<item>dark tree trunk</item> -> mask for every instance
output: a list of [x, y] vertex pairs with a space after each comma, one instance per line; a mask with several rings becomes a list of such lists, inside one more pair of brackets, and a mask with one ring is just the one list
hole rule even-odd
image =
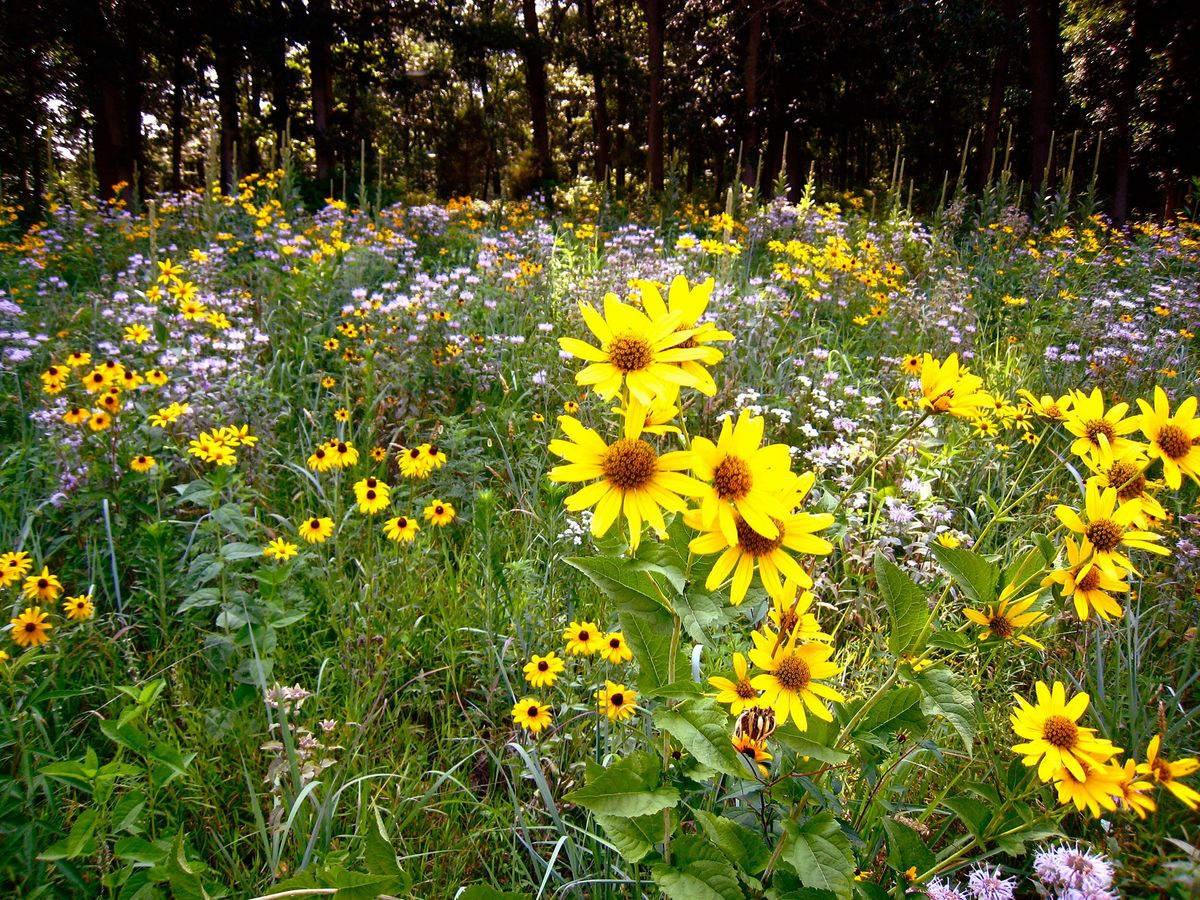
[[275, 137], [277, 149], [281, 151], [290, 115], [290, 107], [289, 98], [291, 83], [290, 73], [286, 63], [287, 41], [289, 32], [287, 12], [282, 0], [271, 0], [271, 20], [273, 24], [270, 42], [269, 62], [271, 81], [271, 110], [270, 124]]
[[[618, 191], [623, 190], [626, 178], [628, 150], [629, 97], [630, 89], [627, 67], [624, 63], [617, 68], [616, 79], [616, 119], [613, 146], [615, 185]], [[618, 0], [614, 5], [617, 20], [615, 32], [618, 39], [622, 61], [626, 59], [624, 38], [625, 28], [623, 4]]]
[[172, 75], [171, 136], [171, 190], [177, 193], [182, 190], [182, 155], [184, 124], [183, 120], [184, 102], [184, 85], [185, 71], [181, 57], [177, 56], [174, 62]]
[[1055, 11], [1052, 7], [1058, 0], [1025, 0], [1029, 36], [1030, 69], [1031, 155], [1031, 199], [1047, 187], [1042, 183], [1049, 165], [1054, 122], [1054, 110], [1057, 87], [1055, 59], [1056, 54]]
[[1128, 32], [1126, 52], [1120, 55], [1122, 60], [1116, 104], [1115, 143], [1115, 165], [1112, 204], [1112, 215], [1114, 224], [1119, 227], [1125, 224], [1130, 208], [1130, 185], [1133, 150], [1133, 116], [1137, 101], [1137, 91], [1144, 65], [1145, 50], [1142, 44], [1140, 3], [1136, 0], [1128, 0], [1125, 4], [1128, 23]]
[[1012, 52], [1012, 28], [1018, 14], [1018, 0], [1003, 0], [1004, 27], [1002, 40], [993, 61], [989, 92], [977, 170], [977, 184], [982, 188], [993, 174], [1003, 107]]
[[312, 113], [317, 174], [317, 178], [323, 185], [332, 177], [335, 163], [332, 140], [331, 123], [333, 104], [333, 81], [331, 47], [333, 20], [330, 0], [312, 0], [309, 4], [308, 35], [308, 45], [311, 77]]
[[217, 78], [218, 108], [220, 134], [219, 149], [220, 153], [221, 183], [224, 190], [231, 194], [237, 190], [237, 152], [239, 140], [239, 62], [241, 47], [235, 36], [237, 30], [221, 22], [214, 38], [215, 67]]
[[742, 184], [752, 188], [756, 186], [757, 162], [762, 138], [760, 98], [761, 64], [760, 60], [763, 38], [763, 0], [748, 0], [748, 14], [743, 69], [743, 88], [745, 111], [742, 146], [743, 165], [741, 174]]
[[604, 68], [600, 48], [600, 41], [595, 8], [595, 0], [582, 0], [584, 13], [589, 40], [588, 54], [592, 77], [594, 94], [593, 125], [597, 150], [595, 162], [595, 179], [602, 184], [606, 182], [610, 166], [611, 131], [609, 120], [607, 95], [604, 79]]
[[539, 31], [536, 0], [522, 0], [522, 12], [525, 37], [523, 52], [526, 86], [530, 110], [534, 147], [538, 163], [538, 173], [542, 191], [547, 199], [554, 176], [550, 145], [548, 117], [548, 90], [544, 54]]
[[664, 179], [664, 129], [663, 106], [664, 40], [664, 0], [641, 0], [647, 21], [648, 49], [648, 109], [647, 172], [651, 190], [657, 193], [663, 191]]
[[804, 165], [804, 149], [801, 142], [799, 128], [794, 126], [788, 129], [788, 138], [786, 156], [784, 162], [788, 175], [789, 200], [798, 201], [802, 195], [807, 179], [808, 172]]

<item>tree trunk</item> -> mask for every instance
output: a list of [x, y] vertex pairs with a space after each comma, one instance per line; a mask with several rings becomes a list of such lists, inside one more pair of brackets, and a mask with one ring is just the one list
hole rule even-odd
[[1029, 36], [1030, 68], [1031, 151], [1031, 199], [1047, 187], [1042, 183], [1049, 164], [1054, 121], [1054, 109], [1057, 85], [1055, 68], [1055, 17], [1051, 5], [1058, 0], [1027, 0], [1026, 7]]
[[548, 89], [544, 55], [539, 32], [536, 0], [522, 0], [522, 12], [525, 35], [523, 54], [526, 85], [532, 125], [534, 148], [538, 163], [538, 174], [542, 192], [548, 201], [552, 182], [554, 177], [550, 145], [548, 118]]
[[271, 7], [272, 34], [270, 40], [271, 111], [270, 124], [275, 137], [277, 150], [281, 152], [290, 114], [289, 93], [291, 81], [286, 58], [289, 31], [287, 13], [282, 0], [272, 0]]
[[648, 47], [648, 107], [647, 172], [651, 191], [661, 193], [664, 185], [664, 138], [663, 105], [664, 39], [664, 0], [641, 0], [647, 21]]
[[989, 92], [977, 170], [977, 185], [985, 188], [989, 179], [994, 173], [995, 159], [1003, 106], [1012, 51], [1012, 28], [1018, 13], [1017, 0], [1004, 0], [1003, 5], [1004, 28], [1002, 41], [993, 61]]
[[[613, 151], [615, 185], [616, 191], [622, 191], [626, 181], [628, 149], [629, 98], [630, 88], [627, 67], [623, 64], [617, 67], [616, 76], [616, 119], [614, 132]], [[625, 30], [623, 4], [618, 0], [613, 6], [617, 18], [615, 31], [622, 60], [626, 59], [624, 38]]]
[[743, 184], [751, 188], [756, 187], [757, 163], [762, 136], [760, 103], [761, 51], [763, 36], [763, 0], [749, 0], [746, 40], [743, 67], [743, 88], [745, 112], [742, 147], [743, 164], [741, 178]]
[[235, 37], [236, 30], [225, 23], [219, 23], [218, 32], [214, 37], [214, 49], [217, 84], [220, 139], [219, 144], [222, 187], [229, 195], [237, 191], [237, 153], [239, 133], [239, 114], [238, 93], [240, 45]]
[[333, 86], [331, 48], [333, 21], [330, 0], [312, 0], [309, 4], [308, 42], [311, 82], [313, 127], [318, 181], [323, 185], [332, 177], [335, 164], [331, 130], [331, 118], [333, 106]]
[[595, 8], [595, 0], [582, 0], [589, 42], [588, 56], [592, 75], [594, 95], [593, 126], [597, 150], [595, 162], [595, 178], [598, 183], [603, 184], [607, 181], [610, 163], [611, 133], [604, 80], [603, 63], [600, 52], [600, 41]]
[[1140, 3], [1135, 0], [1128, 0], [1125, 4], [1128, 23], [1128, 34], [1126, 52], [1122, 55], [1122, 60], [1116, 104], [1116, 142], [1112, 210], [1113, 223], [1118, 227], [1124, 226], [1130, 210], [1130, 186], [1133, 150], [1133, 115], [1137, 102], [1137, 91], [1143, 69], [1145, 50], [1142, 45]]
[[184, 67], [181, 57], [177, 56], [173, 65], [173, 80], [171, 115], [171, 190], [177, 194], [182, 190], [182, 164], [184, 92]]

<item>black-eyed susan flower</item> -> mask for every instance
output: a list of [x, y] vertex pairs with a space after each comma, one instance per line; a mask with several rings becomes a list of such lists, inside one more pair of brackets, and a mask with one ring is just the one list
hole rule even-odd
[[551, 724], [553, 718], [550, 706], [536, 699], [527, 697], [520, 700], [513, 706], [511, 713], [514, 723], [535, 735], [539, 733]]
[[620, 721], [633, 716], [636, 711], [637, 692], [621, 684], [606, 680], [604, 687], [597, 691], [595, 695], [598, 701], [600, 713], [604, 714], [612, 721]]
[[758, 705], [759, 692], [751, 683], [748, 664], [744, 655], [737, 651], [733, 655], [733, 679], [722, 676], [713, 676], [707, 679], [709, 684], [718, 689], [715, 699], [717, 703], [728, 704], [730, 715], [739, 716], [744, 709]]
[[334, 415], [335, 422], [346, 423], [350, 421], [350, 413], [348, 409], [344, 407], [340, 407], [335, 410]]
[[1042, 581], [1043, 588], [1052, 584], [1059, 585], [1063, 597], [1072, 601], [1080, 621], [1087, 621], [1092, 610], [1105, 620], [1123, 617], [1123, 608], [1111, 594], [1129, 592], [1129, 586], [1123, 578], [1124, 572], [1119, 569], [1114, 574], [1093, 563], [1091, 555], [1068, 537], [1065, 541], [1067, 560], [1067, 568], [1052, 571]]
[[329, 517], [319, 517], [313, 516], [304, 520], [297, 529], [300, 536], [309, 544], [322, 543], [332, 536], [334, 529], [333, 519]]
[[1015, 585], [1007, 585], [995, 602], [980, 610], [965, 608], [962, 613], [971, 622], [984, 628], [978, 637], [982, 641], [990, 639], [1021, 641], [1039, 649], [1045, 649], [1044, 645], [1024, 633], [1027, 629], [1044, 621], [1049, 617], [1044, 612], [1030, 609], [1039, 596], [1036, 591], [1022, 598], [1012, 599]]
[[915, 354], [908, 354], [901, 360], [901, 367], [902, 371], [911, 376], [915, 376], [920, 375], [922, 368], [922, 357]]
[[47, 602], [56, 600], [63, 590], [63, 586], [57, 576], [50, 573], [48, 567], [44, 566], [41, 573], [33, 574], [26, 578], [23, 585], [22, 592], [27, 599]]
[[1066, 429], [1076, 438], [1071, 447], [1072, 452], [1081, 457], [1089, 457], [1101, 464], [1110, 465], [1112, 460], [1142, 450], [1143, 446], [1125, 436], [1137, 430], [1139, 424], [1136, 417], [1125, 417], [1130, 404], [1122, 402], [1115, 404], [1106, 410], [1101, 389], [1096, 387], [1090, 395], [1078, 391], [1074, 392], [1071, 407], [1063, 421]]
[[144, 473], [153, 469], [157, 466], [157, 462], [153, 456], [142, 454], [132, 458], [129, 465], [134, 472]]
[[991, 405], [993, 399], [982, 388], [982, 380], [960, 365], [957, 353], [952, 353], [944, 361], [938, 362], [928, 352], [923, 355], [920, 375], [922, 396], [920, 402], [921, 407], [935, 413], [944, 413], [960, 417], [972, 418], [977, 416], [980, 407]]
[[438, 499], [433, 499], [423, 510], [424, 518], [433, 525], [439, 527], [445, 527], [453, 522], [457, 513], [452, 503]]
[[94, 410], [87, 421], [88, 427], [94, 432], [98, 432], [106, 430], [112, 426], [113, 418], [111, 414], [103, 410]]
[[915, 404], [913, 400], [906, 395], [900, 395], [894, 398], [894, 402], [897, 407], [904, 410], [910, 410], [914, 408]]
[[806, 709], [822, 721], [833, 721], [833, 714], [824, 701], [843, 703], [846, 699], [840, 692], [819, 681], [838, 675], [842, 669], [830, 660], [834, 648], [824, 643], [797, 643], [795, 633], [785, 641], [753, 631], [751, 636], [755, 646], [749, 653], [751, 662], [764, 671], [750, 680], [754, 688], [763, 691], [758, 704], [774, 711], [778, 724], [783, 725], [791, 717], [802, 731], [807, 728]]
[[1109, 742], [1096, 737], [1094, 729], [1078, 725], [1078, 720], [1086, 711], [1090, 701], [1088, 694], [1081, 692], [1068, 700], [1062, 682], [1055, 682], [1051, 688], [1039, 680], [1035, 685], [1035, 704], [1014, 693], [1017, 703], [1010, 719], [1015, 734], [1027, 741], [1013, 745], [1012, 750], [1023, 756], [1023, 763], [1029, 767], [1037, 767], [1039, 779], [1046, 782], [1059, 778], [1061, 770], [1067, 770], [1077, 781], [1086, 782], [1090, 775], [1083, 765], [1085, 761], [1098, 767], [1118, 752]]
[[542, 656], [534, 654], [528, 662], [523, 667], [524, 678], [533, 688], [551, 687], [565, 668], [565, 663], [553, 650]]
[[400, 543], [409, 543], [414, 540], [420, 527], [416, 519], [411, 517], [401, 516], [388, 519], [384, 524], [384, 534], [390, 540]]
[[324, 472], [334, 467], [336, 462], [327, 442], [317, 446], [309, 456], [306, 461], [309, 469], [319, 472]]
[[756, 767], [761, 777], [766, 778], [769, 773], [766, 763], [773, 760], [773, 755], [766, 750], [766, 742], [753, 739], [746, 735], [735, 735], [731, 739], [735, 751], [746, 758], [750, 763]]
[[160, 369], [155, 368], [146, 372], [145, 377], [146, 382], [153, 386], [158, 387], [162, 386], [168, 383], [169, 379], [168, 375]]
[[1142, 780], [1138, 777], [1136, 759], [1127, 759], [1123, 766], [1115, 762], [1109, 764], [1114, 767], [1115, 786], [1120, 791], [1115, 795], [1120, 805], [1136, 814], [1139, 819], [1145, 819], [1148, 813], [1155, 811], [1156, 803], [1149, 793], [1153, 787], [1152, 782]]
[[700, 517], [701, 526], [706, 529], [718, 528], [730, 545], [738, 539], [735, 518], [737, 514], [757, 533], [769, 539], [778, 537], [778, 529], [774, 522], [790, 513], [784, 492], [795, 480], [790, 470], [789, 448], [783, 444], [761, 446], [766, 420], [743, 409], [735, 424], [729, 416], [724, 419], [718, 441], [714, 443], [703, 436], [692, 439], [689, 464], [694, 476], [711, 485], [701, 496]]
[[63, 420], [66, 424], [73, 425], [83, 424], [91, 415], [90, 410], [84, 407], [75, 406], [68, 409], [63, 415]]
[[359, 453], [350, 441], [332, 440], [326, 445], [334, 466], [343, 469], [351, 467], [357, 464], [359, 460]]
[[49, 642], [50, 638], [48, 632], [54, 627], [49, 623], [47, 614], [38, 606], [28, 607], [18, 616], [10, 620], [11, 629], [10, 636], [17, 645], [24, 648], [36, 647]]
[[359, 511], [368, 515], [372, 515], [386, 509], [390, 504], [390, 492], [386, 485], [380, 483], [376, 488], [367, 487], [359, 491], [356, 483], [356, 498]]
[[320, 383], [322, 388], [329, 389], [334, 388], [337, 382], [332, 376], [327, 375], [322, 378]]
[[136, 323], [125, 327], [123, 336], [125, 340], [137, 344], [141, 344], [148, 340], [151, 335], [146, 326], [140, 323]]
[[0, 588], [7, 587], [23, 578], [32, 569], [32, 563], [29, 553], [22, 551], [9, 551], [0, 556]]
[[269, 542], [263, 551], [263, 555], [268, 558], [284, 561], [288, 560], [297, 555], [298, 551], [298, 545], [289, 542], [285, 539], [281, 537]]
[[600, 652], [604, 646], [604, 632], [593, 622], [585, 620], [581, 622], [572, 621], [564, 631], [563, 638], [566, 642], [566, 652], [575, 655], [594, 655]]
[[630, 661], [633, 655], [621, 631], [606, 633], [603, 637], [603, 644], [599, 654], [610, 663], [615, 665]]
[[448, 458], [447, 455], [438, 445], [430, 443], [422, 443], [419, 448], [422, 452], [424, 456], [425, 466], [429, 472], [439, 469], [446, 464]]
[[1102, 818], [1104, 811], [1115, 811], [1121, 790], [1119, 786], [1119, 767], [1104, 764], [1086, 756], [1082, 756], [1077, 759], [1082, 775], [1066, 767], [1060, 769], [1054, 781], [1059, 802], [1064, 805], [1071, 804], [1080, 812], [1087, 810], [1096, 818]]
[[1156, 385], [1153, 405], [1139, 398], [1137, 402], [1143, 414], [1136, 418], [1138, 426], [1149, 442], [1147, 453], [1149, 457], [1161, 460], [1164, 480], [1171, 489], [1179, 489], [1184, 474], [1200, 484], [1200, 420], [1196, 419], [1197, 401], [1196, 397], [1188, 397], [1178, 406], [1174, 416], [1170, 413], [1169, 402], [1164, 390]]
[[422, 446], [403, 449], [398, 455], [398, 464], [402, 475], [407, 478], [421, 479], [427, 477], [432, 470]]
[[189, 442], [189, 454], [211, 465], [228, 467], [236, 464], [237, 460], [236, 451], [219, 429], [214, 429], [208, 432], [203, 432]]
[[387, 453], [386, 449], [380, 446], [376, 446], [371, 449], [370, 455], [373, 461], [379, 463], [386, 461], [387, 457]]
[[681, 496], [700, 496], [706, 489], [704, 484], [680, 472], [689, 466], [690, 455], [682, 450], [659, 455], [651, 444], [641, 439], [642, 420], [635, 416], [626, 416], [624, 436], [609, 445], [595, 432], [570, 416], [559, 416], [559, 423], [569, 440], [556, 439], [549, 443], [548, 450], [569, 462], [555, 467], [547, 474], [551, 480], [562, 482], [594, 481], [565, 499], [565, 508], [575, 512], [595, 506], [591, 526], [592, 534], [598, 537], [607, 533], [619, 516], [623, 515], [628, 523], [630, 548], [634, 550], [639, 546], [644, 521], [660, 533], [667, 531], [662, 509], [681, 513], [687, 506]]
[[1146, 753], [1146, 762], [1138, 764], [1136, 769], [1137, 773], [1147, 775], [1156, 783], [1166, 788], [1178, 799], [1193, 810], [1200, 809], [1200, 793], [1187, 785], [1180, 783], [1177, 779], [1191, 775], [1200, 769], [1200, 760], [1192, 758], [1171, 762], [1160, 755], [1162, 739], [1160, 735], [1156, 735], [1149, 743]]
[[40, 377], [43, 384], [43, 392], [49, 395], [55, 395], [62, 392], [65, 388], [67, 380], [70, 374], [69, 369], [61, 366], [52, 366], [46, 371], [41, 373]]
[[679, 347], [704, 349], [705, 355], [679, 363], [680, 367], [698, 381], [701, 392], [710, 396], [715, 393], [716, 386], [705, 366], [720, 363], [724, 355], [719, 349], [710, 345], [716, 342], [728, 342], [734, 340], [731, 333], [720, 329], [712, 322], [700, 322], [710, 302], [715, 282], [711, 277], [695, 285], [689, 285], [687, 278], [677, 274], [671, 281], [665, 305], [658, 287], [654, 282], [642, 280], [637, 284], [645, 312], [651, 320], [660, 321], [677, 312], [681, 317], [677, 331], [691, 331], [690, 337]]
[[1116, 577], [1119, 569], [1136, 571], [1133, 565], [1118, 549], [1124, 546], [1169, 556], [1169, 549], [1159, 546], [1160, 535], [1131, 527], [1140, 510], [1138, 500], [1118, 504], [1117, 490], [1110, 488], [1100, 489], [1095, 483], [1087, 484], [1085, 495], [1085, 522], [1078, 512], [1065, 505], [1057, 505], [1055, 512], [1059, 520], [1069, 529], [1084, 536], [1084, 551], [1092, 554], [1094, 563]]
[[84, 367], [90, 364], [92, 358], [90, 353], [81, 351], [74, 351], [67, 356], [66, 363], [70, 368], [79, 368]]
[[1022, 389], [1017, 392], [1019, 396], [1023, 397], [1030, 408], [1037, 416], [1053, 421], [1063, 421], [1071, 407], [1073, 398], [1071, 394], [1065, 394], [1058, 398], [1048, 395], [1036, 396], [1028, 390]]
[[109, 376], [100, 368], [95, 368], [83, 376], [82, 383], [86, 391], [90, 393], [97, 393], [107, 388], [110, 382]]
[[94, 604], [91, 594], [84, 594], [66, 598], [63, 602], [63, 611], [67, 618], [74, 621], [87, 621], [93, 617], [95, 610]]
[[614, 293], [604, 296], [604, 316], [588, 303], [579, 304], [585, 322], [601, 345], [596, 347], [574, 338], [564, 337], [559, 339], [560, 346], [565, 352], [591, 363], [576, 375], [576, 384], [591, 386], [604, 400], [612, 400], [625, 384], [632, 397], [649, 407], [657, 397], [673, 398], [681, 385], [699, 389], [707, 387], [699, 378], [677, 365], [687, 361], [698, 361], [709, 355], [709, 350], [698, 346], [682, 347], [695, 333], [691, 330], [676, 331], [684, 318], [680, 312], [652, 320], [644, 313], [620, 301]]
[[580, 408], [579, 403], [573, 400], [568, 400], [563, 403], [563, 409], [566, 414], [570, 415], [574, 415], [578, 413]]

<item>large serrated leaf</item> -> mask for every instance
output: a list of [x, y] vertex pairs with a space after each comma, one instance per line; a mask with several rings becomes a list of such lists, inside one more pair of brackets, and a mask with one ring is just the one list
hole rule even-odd
[[770, 856], [770, 851], [760, 834], [730, 819], [702, 810], [695, 810], [695, 817], [709, 839], [730, 861], [750, 875], [756, 875], [764, 870]]
[[855, 735], [870, 734], [882, 737], [891, 735], [900, 730], [907, 730], [910, 734], [922, 732], [926, 723], [921, 709], [922, 691], [915, 686], [907, 685], [892, 688], [879, 697], [855, 730]]
[[947, 798], [942, 801], [943, 805], [954, 812], [967, 828], [973, 837], [979, 839], [983, 837], [983, 832], [992, 816], [992, 811], [987, 805], [980, 801], [964, 795]]
[[672, 864], [658, 863], [650, 867], [652, 877], [666, 896], [674, 900], [744, 900], [745, 896], [739, 883], [736, 870], [719, 849], [698, 835], [687, 835], [672, 843]]
[[730, 739], [728, 717], [723, 709], [710, 698], [699, 698], [692, 700], [686, 700], [674, 709], [659, 709], [654, 714], [655, 725], [671, 734], [681, 744], [683, 748], [700, 762], [711, 769], [738, 778], [746, 778], [751, 776]]
[[776, 741], [789, 750], [799, 755], [831, 765], [842, 765], [850, 759], [849, 753], [830, 746], [836, 736], [833, 732], [829, 724], [809, 716], [806, 732], [801, 733], [792, 720], [777, 729], [773, 736]]
[[617, 761], [591, 777], [586, 785], [566, 795], [563, 799], [583, 806], [596, 814], [630, 818], [651, 814], [676, 805], [680, 799], [677, 789], [667, 786], [660, 786], [662, 761], [656, 756], [643, 752], [637, 752]]
[[936, 558], [970, 601], [983, 605], [991, 603], [996, 599], [1000, 572], [999, 566], [976, 552], [965, 548], [950, 548], [934, 543], [929, 546]]
[[[638, 862], [650, 853], [665, 840], [664, 817], [660, 812], [633, 818], [602, 815], [595, 815], [596, 822], [600, 825], [609, 841], [614, 845], [623, 858], [632, 863]], [[672, 832], [678, 821], [678, 816], [672, 813], [670, 820]]]
[[795, 871], [803, 886], [830, 892], [840, 900], [849, 900], [853, 893], [854, 877], [854, 858], [849, 841], [830, 812], [823, 812], [801, 825], [789, 822], [785, 826], [783, 857]]
[[913, 654], [923, 648], [922, 637], [929, 622], [931, 614], [927, 598], [910, 576], [880, 553], [875, 555], [875, 570], [879, 589], [883, 596], [889, 615], [889, 650], [897, 657]]
[[902, 873], [913, 867], [920, 873], [926, 872], [934, 866], [934, 856], [914, 829], [889, 817], [883, 823], [888, 845], [888, 864], [898, 872]]
[[707, 629], [721, 621], [723, 605], [715, 594], [703, 590], [702, 586], [697, 586], [675, 598], [674, 602], [675, 608], [688, 635], [697, 643], [708, 644]]
[[977, 700], [966, 681], [947, 667], [939, 665], [918, 673], [913, 679], [922, 692], [921, 709], [928, 716], [943, 716], [955, 730], [969, 753], [973, 752], [973, 743], [977, 718]]

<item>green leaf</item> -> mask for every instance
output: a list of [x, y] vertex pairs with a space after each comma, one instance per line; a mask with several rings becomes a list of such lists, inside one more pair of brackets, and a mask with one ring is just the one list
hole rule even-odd
[[706, 630], [723, 619], [723, 604], [716, 596], [700, 587], [695, 587], [674, 599], [675, 608], [687, 633], [696, 643], [707, 644], [709, 641]]
[[566, 795], [563, 799], [580, 805], [597, 814], [631, 818], [657, 812], [676, 805], [680, 798], [676, 788], [660, 785], [662, 762], [656, 755], [638, 751], [597, 772], [590, 768], [587, 785]]
[[923, 732], [925, 725], [925, 720], [921, 710], [922, 692], [917, 686], [906, 685], [890, 689], [879, 697], [855, 730], [856, 737], [863, 734], [871, 734], [881, 737], [889, 736], [901, 730], [907, 731], [911, 734]]
[[726, 857], [732, 863], [748, 874], [755, 875], [763, 871], [770, 857], [770, 851], [763, 839], [757, 832], [727, 818], [702, 810], [695, 810], [695, 817], [709, 839]]
[[67, 784], [90, 793], [92, 789], [91, 782], [96, 776], [97, 770], [95, 766], [89, 766], [74, 760], [66, 760], [48, 764], [40, 768], [39, 772], [44, 775], [62, 781]]
[[712, 698], [704, 697], [685, 701], [674, 709], [660, 708], [654, 714], [654, 725], [675, 737], [685, 750], [710, 769], [738, 778], [752, 777], [741, 757], [733, 747], [730, 737], [728, 715]]
[[875, 554], [875, 569], [878, 585], [886, 604], [890, 621], [889, 650], [897, 657], [913, 654], [923, 648], [922, 635], [930, 620], [930, 610], [927, 598], [924, 594], [906, 573], [880, 553]]
[[645, 569], [654, 567], [644, 563], [638, 563], [606, 556], [566, 558], [565, 562], [582, 573], [615, 602], [633, 601], [633, 605], [640, 609], [647, 602], [669, 612], [669, 601], [650, 578]]
[[262, 557], [264, 549], [260, 546], [242, 542], [232, 542], [221, 547], [220, 553], [222, 558], [226, 561], [234, 561], [246, 559]]
[[322, 886], [336, 888], [338, 900], [375, 900], [381, 894], [394, 894], [405, 890], [404, 880], [398, 877], [355, 872], [337, 865], [327, 865], [320, 870], [317, 877]]
[[82, 811], [76, 818], [68, 835], [38, 855], [38, 859], [45, 861], [72, 859], [93, 852], [96, 848], [96, 842], [92, 839], [98, 823], [99, 809], [90, 808]]
[[1046, 565], [1041, 553], [1037, 548], [1028, 548], [1025, 552], [1014, 558], [1004, 571], [1003, 578], [1004, 586], [1012, 586], [1017, 596], [1025, 593], [1027, 588], [1044, 572]]
[[804, 757], [831, 765], [842, 765], [850, 759], [850, 753], [829, 746], [835, 737], [830, 731], [829, 724], [810, 716], [808, 720], [808, 728], [802, 734], [791, 719], [784, 725], [778, 728], [773, 735], [774, 739], [787, 749]]
[[719, 849], [699, 835], [687, 835], [672, 842], [672, 861], [670, 865], [663, 862], [650, 866], [651, 876], [670, 900], [744, 900], [745, 896], [739, 883], [737, 873], [730, 862]]
[[921, 709], [928, 717], [941, 716], [951, 724], [969, 753], [973, 752], [973, 743], [978, 710], [976, 698], [965, 679], [958, 675], [946, 666], [938, 665], [918, 673], [913, 679], [922, 692]]
[[155, 880], [168, 882], [173, 896], [177, 900], [206, 900], [207, 896], [201, 876], [207, 867], [202, 861], [189, 859], [187, 853], [182, 829], [180, 830], [173, 841], [171, 849], [161, 864], [155, 867], [153, 874]]
[[949, 548], [933, 542], [930, 549], [943, 567], [971, 602], [982, 605], [992, 603], [996, 598], [1000, 572], [999, 566], [976, 552], [965, 548]]
[[144, 755], [149, 749], [149, 740], [144, 733], [132, 725], [124, 725], [112, 720], [102, 720], [99, 724], [100, 729], [103, 734], [115, 743], [140, 755]]
[[395, 851], [386, 833], [378, 809], [372, 809], [373, 814], [365, 829], [362, 857], [363, 864], [369, 873], [377, 875], [404, 877], [405, 873], [399, 864]]
[[823, 812], [799, 826], [793, 822], [786, 822], [782, 857], [793, 867], [803, 886], [831, 892], [840, 900], [849, 900], [853, 892], [854, 878], [854, 857], [848, 840], [831, 813]]
[[146, 795], [140, 791], [131, 791], [123, 796], [115, 805], [110, 818], [111, 830], [115, 832], [126, 831], [134, 835], [143, 830], [137, 822], [147, 801]]
[[[603, 829], [607, 838], [617, 849], [623, 858], [632, 863], [638, 862], [653, 851], [655, 847], [665, 841], [664, 816], [660, 812], [633, 818], [627, 818], [604, 815], [595, 815], [595, 820]], [[673, 811], [670, 818], [672, 833], [679, 818]]]
[[117, 858], [138, 864], [154, 866], [160, 863], [167, 857], [168, 849], [139, 837], [128, 837], [117, 841], [114, 846], [114, 853]]
[[942, 629], [931, 632], [927, 642], [929, 646], [960, 653], [969, 651], [976, 645], [966, 633]]
[[982, 837], [984, 830], [991, 819], [993, 813], [986, 804], [961, 794], [961, 796], [944, 799], [941, 804], [954, 812], [967, 828], [973, 837], [978, 839]]
[[909, 826], [888, 817], [883, 823], [888, 843], [888, 865], [901, 874], [914, 866], [919, 874], [926, 872], [933, 867], [935, 858], [917, 832]]

